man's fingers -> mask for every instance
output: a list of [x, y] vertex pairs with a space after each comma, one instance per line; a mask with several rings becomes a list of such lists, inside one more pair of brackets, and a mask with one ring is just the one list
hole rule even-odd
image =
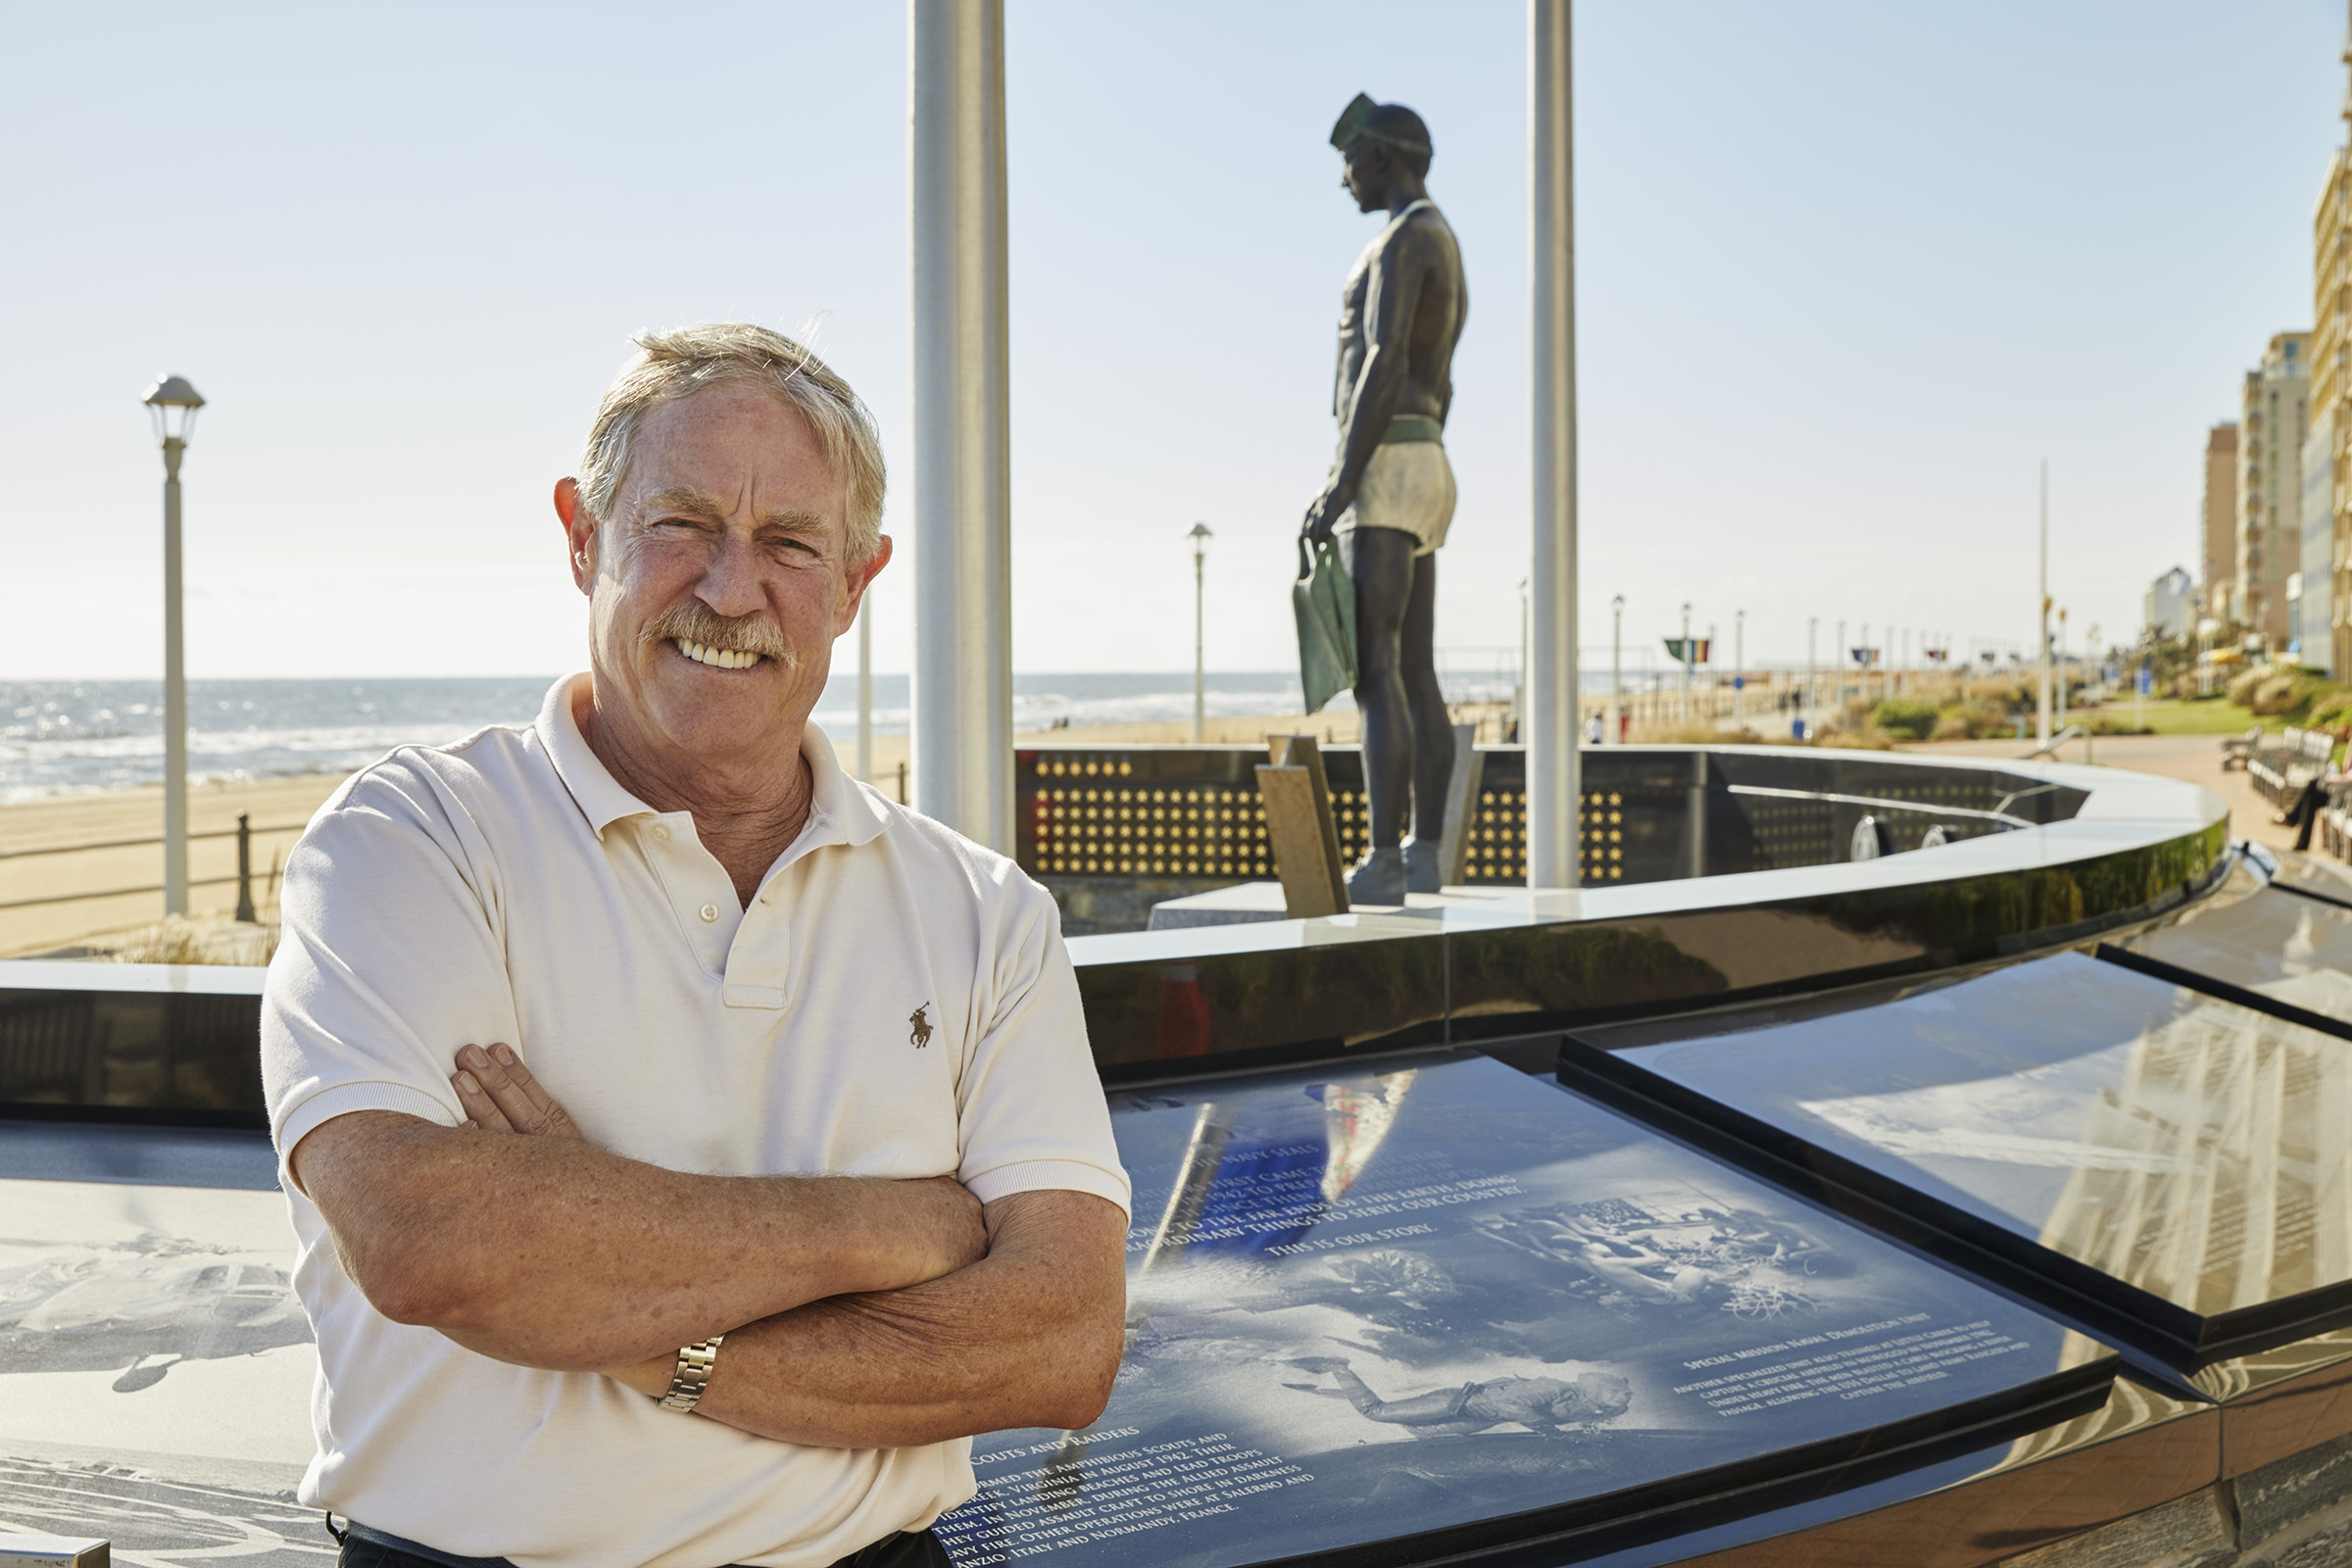
[[580, 1138], [570, 1118], [535, 1079], [512, 1048], [502, 1043], [485, 1050], [469, 1045], [458, 1054], [459, 1067], [472, 1073], [509, 1127], [522, 1133]]
[[450, 1078], [467, 1117], [468, 1125], [485, 1130], [510, 1131], [514, 1130], [483, 1086], [470, 1072], [461, 1069]]

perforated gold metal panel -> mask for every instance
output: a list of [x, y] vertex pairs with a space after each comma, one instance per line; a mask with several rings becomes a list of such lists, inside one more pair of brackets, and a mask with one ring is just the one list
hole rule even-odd
[[[1137, 777], [1133, 759], [1114, 756], [1040, 756], [1035, 762], [1036, 786], [1030, 806], [1034, 835], [1034, 862], [1024, 858], [1025, 868], [1039, 874], [1268, 877], [1274, 875], [1261, 803], [1253, 783], [1177, 783]], [[1467, 881], [1474, 884], [1519, 884], [1525, 881], [1525, 800], [1518, 789], [1483, 791], [1468, 837]], [[1368, 849], [1368, 802], [1361, 789], [1340, 787], [1331, 796], [1343, 859], [1351, 864]], [[1608, 866], [1605, 846], [1594, 864]]]
[[1029, 869], [1055, 874], [1266, 877], [1273, 874], [1262, 808], [1254, 789], [1213, 785], [1174, 785], [1136, 781], [1127, 760], [1041, 760], [1033, 805], [1037, 863]]

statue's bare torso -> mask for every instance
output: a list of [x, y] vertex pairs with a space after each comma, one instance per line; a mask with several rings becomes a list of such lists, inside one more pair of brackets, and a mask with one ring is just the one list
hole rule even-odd
[[1345, 432], [1364, 383], [1363, 371], [1370, 343], [1386, 339], [1401, 354], [1403, 373], [1391, 414], [1417, 414], [1444, 421], [1451, 404], [1450, 361], [1467, 314], [1467, 286], [1454, 233], [1435, 207], [1423, 200], [1385, 226], [1358, 258], [1345, 284], [1339, 326], [1339, 349], [1333, 410]]

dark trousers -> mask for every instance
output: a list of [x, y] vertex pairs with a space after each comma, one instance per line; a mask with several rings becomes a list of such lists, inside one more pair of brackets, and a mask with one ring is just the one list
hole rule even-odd
[[2320, 780], [2312, 780], [2303, 785], [2284, 814], [2285, 824], [2299, 827], [2294, 850], [2301, 852], [2308, 851], [2318, 815], [2328, 805], [2327, 792]]
[[[927, 1529], [920, 1532], [896, 1534], [838, 1560], [832, 1568], [953, 1568], [949, 1558], [935, 1534]], [[340, 1543], [339, 1568], [448, 1568], [440, 1558], [408, 1551], [369, 1531], [368, 1540], [357, 1530], [346, 1533]], [[505, 1559], [451, 1559], [457, 1561], [499, 1563]]]

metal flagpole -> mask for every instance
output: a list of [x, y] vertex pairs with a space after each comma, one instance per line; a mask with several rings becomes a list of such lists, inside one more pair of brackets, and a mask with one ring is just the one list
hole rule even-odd
[[1525, 733], [1527, 874], [1530, 886], [1571, 888], [1579, 883], [1580, 857], [1577, 654], [1577, 485], [1571, 77], [1571, 12], [1568, 0], [1530, 0], [1528, 14], [1530, 64], [1530, 203], [1533, 416], [1532, 469], [1531, 654]]
[[911, 752], [916, 808], [991, 849], [1009, 855], [1014, 848], [1011, 727], [1006, 192], [1003, 0], [909, 0], [911, 253], [914, 380], [915, 662], [912, 684]]

